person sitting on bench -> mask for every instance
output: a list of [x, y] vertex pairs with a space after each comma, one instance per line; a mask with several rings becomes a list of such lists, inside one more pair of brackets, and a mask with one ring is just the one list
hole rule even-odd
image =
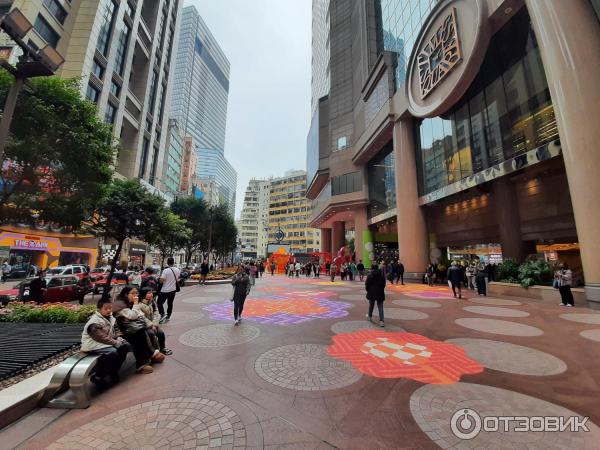
[[106, 379], [108, 378], [110, 383], [117, 383], [119, 380], [119, 371], [131, 347], [129, 343], [117, 335], [116, 320], [112, 315], [112, 303], [108, 300], [100, 299], [97, 304], [97, 310], [90, 318], [84, 327], [81, 340], [81, 351], [90, 354], [96, 354], [101, 356], [97, 362], [95, 373], [91, 379], [98, 389], [104, 389], [108, 387]]

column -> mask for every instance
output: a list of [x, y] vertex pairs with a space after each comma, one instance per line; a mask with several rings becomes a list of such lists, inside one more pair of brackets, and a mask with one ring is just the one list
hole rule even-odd
[[332, 253], [332, 229], [328, 228], [322, 228], [320, 229], [321, 237], [321, 252], [325, 252]]
[[499, 230], [500, 242], [502, 249], [503, 257], [513, 259], [517, 261], [522, 261], [523, 257], [523, 246], [521, 232], [521, 225], [518, 201], [514, 184], [506, 177], [493, 181], [492, 189]]
[[415, 149], [413, 139], [413, 120], [402, 120], [397, 122], [394, 127], [395, 176], [396, 190], [399, 259], [404, 264], [406, 272], [424, 272], [429, 262], [427, 232], [426, 223], [423, 211], [418, 202], [418, 187], [415, 157]]
[[[365, 232], [369, 232], [367, 220], [367, 207], [362, 207], [355, 210], [354, 213], [354, 220], [355, 242], [355, 258], [357, 263], [362, 259], [364, 264], [366, 259], [365, 253], [367, 253], [365, 249]], [[372, 243], [372, 239], [368, 239], [367, 235], [367, 241]]]
[[600, 218], [600, 154], [597, 149], [600, 138], [600, 127], [597, 122], [600, 115], [600, 90], [597, 85], [600, 78], [600, 28], [597, 17], [589, 0], [525, 0], [537, 38], [556, 115], [580, 246], [588, 300], [600, 302], [600, 242], [598, 238]]
[[332, 256], [334, 259], [341, 247], [345, 245], [345, 222], [339, 221], [333, 223], [332, 240]]

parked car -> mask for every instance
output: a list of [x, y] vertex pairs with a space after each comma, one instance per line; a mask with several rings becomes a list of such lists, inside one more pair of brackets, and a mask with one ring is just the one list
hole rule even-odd
[[12, 266], [10, 271], [6, 276], [7, 279], [19, 279], [26, 278], [28, 274], [29, 270], [29, 265], [19, 264], [17, 264]]
[[[71, 276], [56, 276], [50, 279], [47, 283], [47, 287], [44, 293], [43, 302], [62, 302], [79, 301], [92, 291], [93, 286], [89, 277], [79, 278], [73, 275]], [[0, 292], [0, 303], [7, 303], [10, 301], [29, 301], [29, 287], [33, 278], [29, 278], [16, 285], [10, 290]]]
[[60, 266], [49, 269], [46, 272], [46, 281], [49, 282], [53, 278], [57, 276], [66, 276], [71, 275], [75, 276], [80, 279], [87, 275], [87, 268], [83, 265], [67, 265], [65, 266]]

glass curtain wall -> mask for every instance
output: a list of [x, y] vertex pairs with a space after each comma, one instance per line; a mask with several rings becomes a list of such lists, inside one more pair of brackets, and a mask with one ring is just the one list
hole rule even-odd
[[369, 195], [370, 202], [368, 208], [368, 217], [372, 218], [396, 208], [395, 168], [395, 159], [392, 141], [390, 141], [375, 158], [370, 161], [367, 168], [368, 175]]
[[416, 126], [417, 155], [421, 196], [429, 193], [523, 153], [537, 148], [557, 138], [558, 134], [553, 108], [536, 39], [533, 32], [527, 12], [524, 7], [510, 22], [493, 37], [481, 70], [464, 97], [447, 113], [442, 116], [424, 120]]

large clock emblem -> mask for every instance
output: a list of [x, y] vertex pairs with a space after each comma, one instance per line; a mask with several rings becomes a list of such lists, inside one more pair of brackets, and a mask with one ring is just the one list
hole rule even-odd
[[433, 34], [426, 43], [418, 55], [417, 61], [419, 73], [420, 89], [421, 98], [425, 99], [430, 93], [462, 59], [457, 27], [456, 12], [454, 7], [451, 12], [445, 17], [443, 23]]

